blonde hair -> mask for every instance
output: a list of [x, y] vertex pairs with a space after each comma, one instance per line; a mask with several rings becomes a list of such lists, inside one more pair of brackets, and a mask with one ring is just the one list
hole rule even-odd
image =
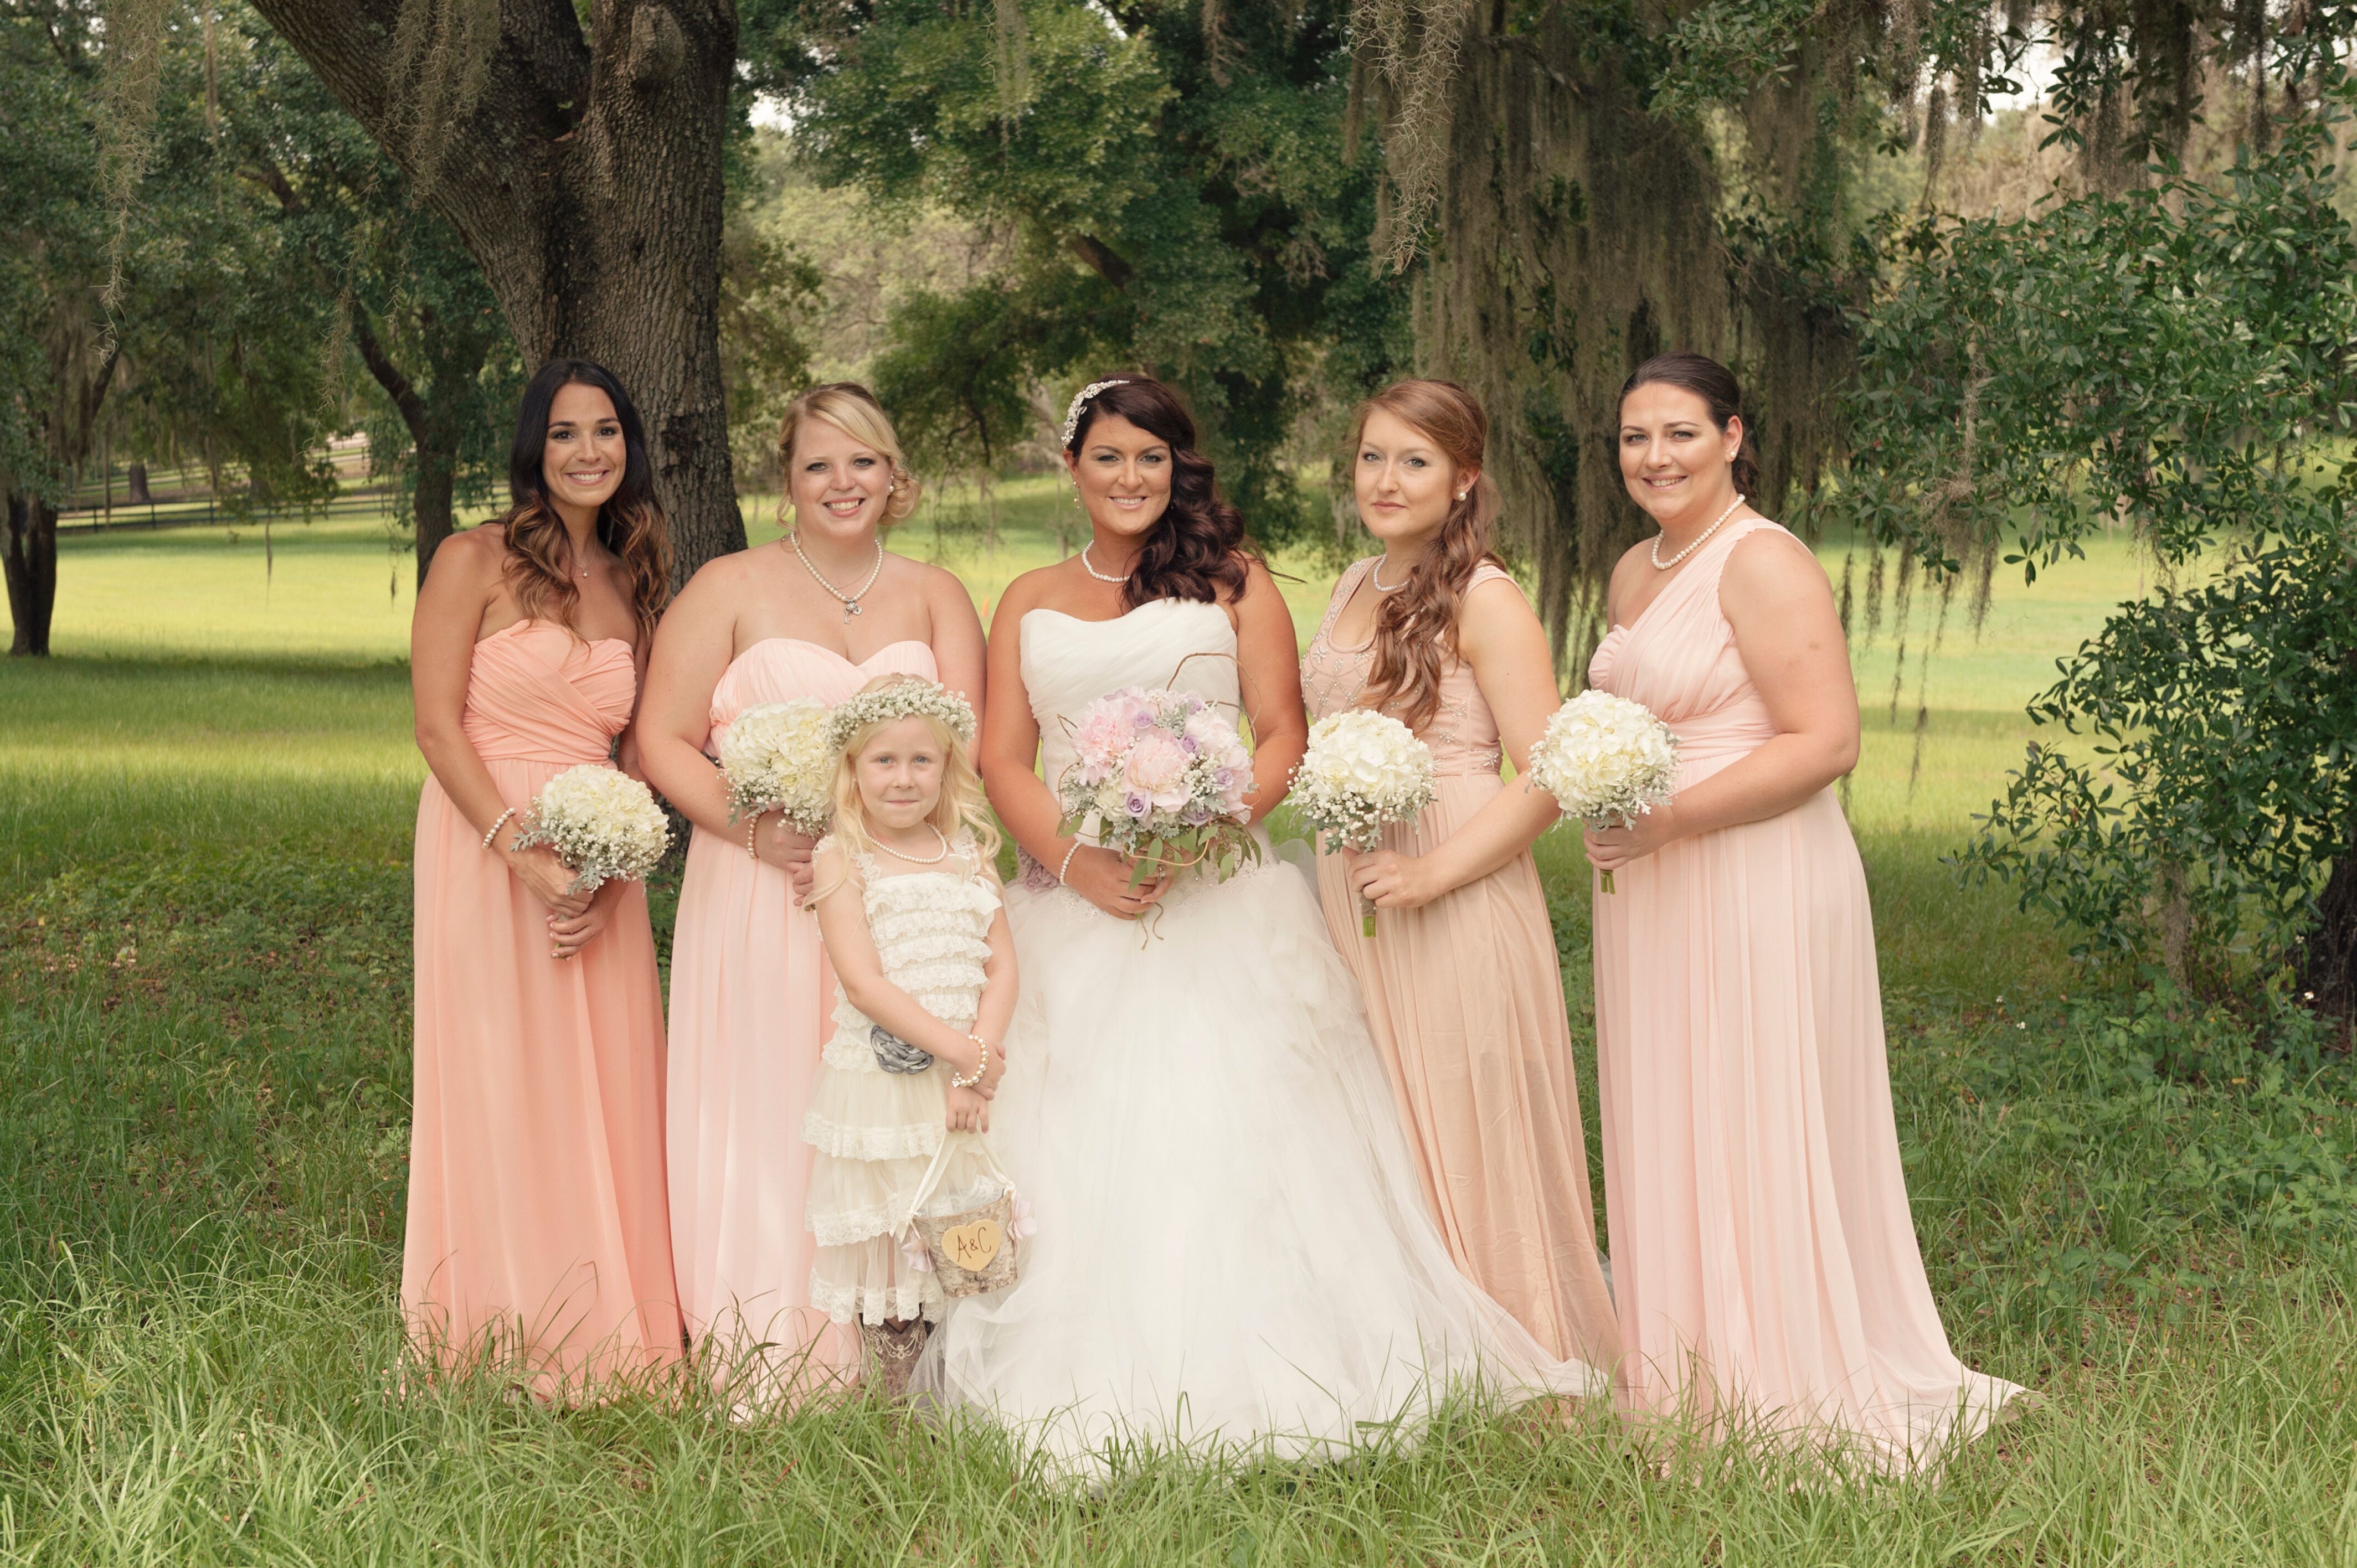
[[[859, 726], [847, 736], [839, 753], [834, 789], [834, 814], [830, 833], [843, 864], [839, 875], [823, 887], [814, 887], [804, 905], [810, 908], [847, 883], [855, 854], [875, 852], [876, 841], [866, 823], [857, 781], [856, 760], [877, 732], [908, 717], [922, 721], [942, 749], [944, 759], [941, 792], [926, 821], [952, 844], [962, 830], [974, 834], [978, 870], [996, 876], [995, 861], [1002, 837], [988, 808], [980, 777], [950, 721], [936, 711], [887, 714]], [[888, 690], [899, 683], [915, 682], [932, 686], [913, 674], [897, 673], [879, 677], [862, 687], [860, 695]]]
[[791, 507], [792, 449], [795, 436], [804, 423], [816, 418], [834, 425], [854, 439], [887, 456], [890, 463], [892, 489], [884, 508], [888, 522], [897, 522], [912, 514], [918, 504], [921, 485], [908, 465], [895, 428], [873, 393], [856, 382], [834, 382], [818, 385], [795, 397], [787, 406], [777, 442], [781, 478], [777, 523], [784, 528]]

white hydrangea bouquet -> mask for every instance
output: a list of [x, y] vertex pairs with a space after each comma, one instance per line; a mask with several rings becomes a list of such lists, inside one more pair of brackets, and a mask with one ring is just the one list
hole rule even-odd
[[796, 831], [814, 837], [825, 832], [833, 811], [833, 789], [839, 761], [828, 743], [828, 704], [811, 696], [748, 707], [737, 715], [720, 739], [719, 760], [729, 787], [731, 819], [776, 809]]
[[1099, 845], [1137, 858], [1129, 885], [1134, 887], [1157, 864], [1178, 869], [1203, 864], [1220, 879], [1259, 854], [1249, 828], [1248, 796], [1253, 787], [1251, 760], [1235, 724], [1194, 692], [1132, 686], [1096, 698], [1071, 721], [1075, 757], [1059, 779], [1060, 834], [1093, 833]]
[[513, 843], [516, 849], [546, 844], [576, 874], [569, 892], [593, 891], [608, 880], [644, 880], [661, 859], [669, 843], [669, 823], [648, 788], [641, 782], [604, 764], [582, 764], [561, 772], [544, 784], [533, 799], [527, 828]]
[[[1326, 836], [1329, 848], [1343, 847], [1363, 852], [1377, 848], [1386, 824], [1410, 819], [1430, 803], [1434, 795], [1434, 761], [1429, 748], [1398, 718], [1367, 708], [1349, 708], [1329, 715], [1311, 725], [1307, 751], [1292, 778], [1290, 797], [1298, 822]], [[1377, 910], [1372, 902], [1361, 899], [1362, 935], [1373, 937]]]
[[[1598, 826], [1628, 826], [1670, 799], [1674, 787], [1679, 741], [1669, 726], [1643, 704], [1591, 688], [1566, 702], [1550, 719], [1530, 758], [1530, 778], [1555, 798], [1565, 814]], [[1615, 891], [1612, 872], [1602, 872], [1600, 887], [1607, 895]]]

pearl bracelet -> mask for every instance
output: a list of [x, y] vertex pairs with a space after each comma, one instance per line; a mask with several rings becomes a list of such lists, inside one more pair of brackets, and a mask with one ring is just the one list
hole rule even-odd
[[507, 808], [494, 822], [482, 836], [481, 846], [487, 850], [491, 848], [493, 840], [501, 826], [517, 814], [516, 808]]
[[1082, 845], [1082, 842], [1076, 837], [1074, 843], [1069, 848], [1060, 865], [1057, 875], [1058, 882], [1062, 885], [1065, 881], [1065, 874], [1068, 870], [1071, 860]]
[[980, 1054], [977, 1065], [971, 1075], [963, 1077], [952, 1075], [950, 1085], [953, 1088], [963, 1089], [974, 1087], [986, 1075], [989, 1066], [990, 1049], [989, 1044], [977, 1035], [970, 1034], [965, 1037], [978, 1046]]
[[749, 859], [758, 861], [759, 857], [756, 843], [759, 824], [763, 812], [756, 811], [749, 821], [746, 839], [746, 851]]

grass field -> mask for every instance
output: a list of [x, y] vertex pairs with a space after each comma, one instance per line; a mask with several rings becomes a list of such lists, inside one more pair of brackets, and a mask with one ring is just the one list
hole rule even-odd
[[[1601, 1420], [1557, 1431], [1472, 1417], [1351, 1465], [1207, 1470], [1156, 1461], [1093, 1500], [1028, 1485], [992, 1439], [914, 1429], [862, 1406], [747, 1427], [707, 1409], [631, 1402], [565, 1416], [509, 1402], [484, 1386], [403, 1392], [391, 1384], [408, 1080], [408, 837], [419, 782], [403, 668], [411, 565], [366, 516], [274, 526], [267, 569], [255, 529], [117, 531], [65, 541], [54, 660], [0, 666], [0, 1563], [2287, 1563], [2357, 1568], [2357, 1090], [2343, 1058], [2304, 1072], [2249, 1055], [2240, 1025], [2090, 988], [2056, 933], [1940, 865], [2021, 752], [2021, 703], [2140, 575], [2121, 548], [2000, 596], [1977, 637], [1956, 612], [1921, 678], [1930, 717], [1916, 766], [1916, 654], [1894, 718], [1891, 633], [1857, 651], [1867, 746], [1848, 797], [1877, 897], [1900, 1120], [1919, 1231], [1950, 1329], [1967, 1360], [2045, 1391], [2048, 1408], [1962, 1455], [1937, 1481], [1804, 1486], [1738, 1446], [1665, 1477]], [[1005, 492], [996, 553], [955, 513], [911, 523], [899, 546], [959, 568], [983, 599], [1055, 551], [1053, 491], [1020, 484]], [[1585, 1057], [1587, 895], [1567, 839], [1542, 845]], [[1294, 562], [1305, 635], [1328, 578]], [[2155, 1070], [2196, 1046], [2207, 1049], [2198, 1079]]]

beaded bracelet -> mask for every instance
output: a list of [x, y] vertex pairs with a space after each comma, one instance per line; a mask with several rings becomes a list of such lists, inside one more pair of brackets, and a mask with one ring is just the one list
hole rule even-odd
[[482, 836], [481, 844], [484, 849], [490, 849], [500, 828], [511, 818], [517, 815], [517, 809], [509, 807], [494, 822]]
[[759, 856], [756, 843], [760, 819], [765, 813], [756, 811], [749, 822], [746, 837], [746, 849], [748, 859], [759, 861]]
[[989, 1044], [977, 1035], [970, 1034], [965, 1037], [978, 1046], [980, 1054], [976, 1068], [970, 1076], [952, 1076], [950, 1081], [952, 1088], [962, 1089], [974, 1087], [986, 1075], [989, 1064], [990, 1049]]
[[1068, 870], [1071, 860], [1082, 845], [1082, 841], [1076, 838], [1074, 843], [1068, 850], [1060, 865], [1057, 875], [1057, 879], [1060, 884], [1065, 883], [1065, 874]]

